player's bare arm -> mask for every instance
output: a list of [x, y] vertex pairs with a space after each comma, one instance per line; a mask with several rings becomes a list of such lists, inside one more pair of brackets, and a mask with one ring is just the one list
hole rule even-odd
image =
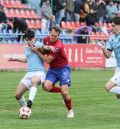
[[50, 62], [54, 60], [54, 57], [50, 55], [46, 56], [44, 55], [40, 52], [39, 51], [36, 47], [31, 47], [31, 50], [37, 54], [43, 61], [49, 64]]
[[12, 57], [7, 60], [11, 61], [15, 61], [20, 62], [27, 63], [27, 62], [26, 58], [14, 58]]
[[40, 52], [44, 50], [49, 51], [55, 52], [55, 47], [51, 46], [44, 45], [43, 47], [38, 47], [37, 48], [34, 44], [35, 41], [28, 41], [27, 43], [29, 47], [35, 47], [40, 51]]
[[110, 58], [110, 57], [112, 53], [112, 51], [106, 49], [102, 49], [103, 53], [106, 58]]
[[50, 51], [55, 52], [55, 47], [51, 46], [44, 45], [43, 48], [44, 49]]

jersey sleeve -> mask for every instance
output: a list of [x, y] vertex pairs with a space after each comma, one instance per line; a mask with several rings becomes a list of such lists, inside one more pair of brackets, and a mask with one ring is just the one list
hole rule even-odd
[[38, 40], [35, 45], [35, 46], [39, 47], [43, 47], [44, 45], [44, 44], [39, 42]]
[[112, 46], [113, 42], [113, 37], [110, 37], [110, 38], [107, 43], [107, 50], [113, 51], [113, 44]]

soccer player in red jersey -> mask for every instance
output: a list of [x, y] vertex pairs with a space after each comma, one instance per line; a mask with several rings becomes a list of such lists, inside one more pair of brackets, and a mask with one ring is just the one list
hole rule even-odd
[[[47, 47], [51, 50], [47, 55], [47, 56], [42, 54], [34, 47], [31, 48], [35, 53], [39, 55], [39, 56], [44, 62], [48, 63], [50, 67], [49, 67], [44, 84], [43, 89], [49, 92], [57, 93], [61, 93], [62, 96], [66, 106], [68, 110], [68, 114], [67, 116], [68, 118], [72, 118], [74, 117], [74, 113], [72, 109], [72, 100], [69, 91], [69, 86], [71, 85], [70, 74], [70, 67], [68, 63], [68, 62], [64, 49], [63, 43], [58, 39], [60, 32], [61, 31], [59, 27], [56, 26], [52, 27], [49, 36], [45, 37], [43, 41], [44, 45], [43, 48]], [[60, 87], [56, 87], [55, 85], [58, 81], [60, 83]]]

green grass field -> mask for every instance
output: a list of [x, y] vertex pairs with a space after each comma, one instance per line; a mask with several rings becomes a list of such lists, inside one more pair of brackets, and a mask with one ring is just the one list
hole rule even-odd
[[[17, 85], [24, 74], [24, 72], [0, 72], [0, 129], [120, 129], [120, 101], [115, 98], [114, 94], [107, 93], [104, 89], [105, 84], [112, 75], [113, 75], [114, 71], [90, 71], [88, 70], [84, 71], [80, 70], [82, 71], [72, 71], [71, 77], [72, 79], [72, 86], [70, 87], [70, 91], [73, 101], [73, 107], [75, 114], [75, 118], [71, 119], [66, 118], [67, 112], [62, 100], [60, 94], [54, 94], [43, 91], [41, 87], [38, 88], [38, 92], [33, 105], [32, 110], [32, 116], [27, 120], [23, 120], [19, 119], [18, 114], [18, 110], [20, 107], [14, 97], [15, 90]], [[26, 100], [28, 96], [28, 93], [25, 94]]]

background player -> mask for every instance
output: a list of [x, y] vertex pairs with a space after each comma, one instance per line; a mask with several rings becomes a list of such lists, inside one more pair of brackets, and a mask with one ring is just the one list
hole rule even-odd
[[114, 50], [116, 61], [116, 66], [117, 64], [114, 76], [108, 81], [105, 87], [107, 91], [111, 92], [116, 94], [117, 98], [120, 99], [120, 17], [116, 17], [114, 18], [113, 18], [112, 22], [111, 26], [112, 24], [112, 30], [114, 34], [115, 35], [113, 35], [110, 37], [108, 42], [107, 43], [107, 47], [106, 47], [104, 42], [102, 41], [100, 42], [100, 46], [106, 58], [110, 58], [111, 55]]

